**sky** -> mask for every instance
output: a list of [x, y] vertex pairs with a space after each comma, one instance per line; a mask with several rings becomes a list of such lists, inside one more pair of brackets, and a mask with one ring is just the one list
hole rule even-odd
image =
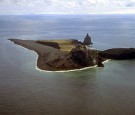
[[11, 14], [15, 15], [20, 14], [126, 14], [135, 14], [135, 0], [0, 0], [0, 15]]

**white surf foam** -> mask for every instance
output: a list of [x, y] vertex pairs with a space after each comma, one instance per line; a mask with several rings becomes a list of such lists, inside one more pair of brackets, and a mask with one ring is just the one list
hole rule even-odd
[[[36, 58], [35, 69], [42, 72], [60, 72], [58, 73], [63, 72], [71, 72], [84, 70], [97, 67], [97, 65], [93, 66], [85, 67], [80, 69], [66, 70], [55, 71], [43, 70], [38, 68], [37, 65], [38, 55], [39, 54], [35, 53], [36, 54]], [[109, 61], [110, 60], [107, 60], [102, 63], [105, 63]]]

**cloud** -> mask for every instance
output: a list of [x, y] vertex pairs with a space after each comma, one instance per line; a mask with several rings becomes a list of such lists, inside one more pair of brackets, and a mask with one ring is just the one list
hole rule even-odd
[[50, 13], [64, 13], [70, 14], [72, 13], [77, 14], [81, 14], [98, 13], [119, 13], [117, 12], [124, 13], [135, 13], [135, 0], [0, 0], [0, 14], [33, 14]]

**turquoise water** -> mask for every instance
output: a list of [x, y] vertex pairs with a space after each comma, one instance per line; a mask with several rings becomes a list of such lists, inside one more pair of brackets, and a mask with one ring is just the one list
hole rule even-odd
[[8, 38], [29, 39], [68, 39], [66, 38], [83, 40], [87, 32], [91, 35], [93, 44], [95, 48], [102, 50], [109, 48], [120, 47], [134, 47], [135, 41], [135, 16], [133, 15], [64, 15], [46, 15], [30, 16], [26, 16], [0, 16], [0, 114], [17, 115], [86, 115], [131, 115], [135, 114], [135, 69], [135, 60], [117, 61], [112, 60], [106, 63], [104, 68], [93, 68], [85, 70], [74, 72], [61, 73], [49, 72], [42, 72], [35, 69], [37, 56], [34, 52], [13, 44], [13, 43], [7, 40]]

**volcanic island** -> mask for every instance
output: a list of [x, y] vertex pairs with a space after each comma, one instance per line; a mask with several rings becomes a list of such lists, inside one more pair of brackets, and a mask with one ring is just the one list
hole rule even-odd
[[11, 41], [18, 45], [19, 45], [30, 50], [31, 50], [35, 51], [38, 55], [37, 63], [37, 67], [42, 70], [49, 71], [64, 71], [71, 70], [80, 69], [88, 67], [96, 66], [100, 67], [104, 67], [104, 66], [103, 62], [109, 59], [120, 60], [135, 59], [135, 48], [118, 48], [108, 49], [104, 51], [100, 51], [93, 48], [92, 47], [91, 37], [87, 34], [83, 42], [79, 41], [76, 39], [57, 40], [30, 40], [12, 39], [8, 39]]

